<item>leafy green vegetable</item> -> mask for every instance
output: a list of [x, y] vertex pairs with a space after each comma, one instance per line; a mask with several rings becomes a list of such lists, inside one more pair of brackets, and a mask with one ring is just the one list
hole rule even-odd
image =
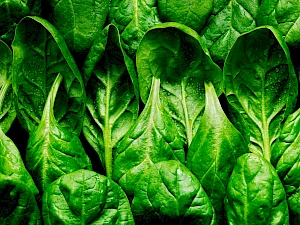
[[243, 119], [242, 123], [246, 123], [250, 131], [250, 151], [263, 155], [266, 160], [270, 161], [272, 147], [280, 132], [280, 124], [293, 109], [295, 103], [298, 87], [295, 74], [289, 54], [289, 51], [279, 32], [270, 27], [262, 27], [240, 36], [232, 48], [225, 62], [224, 70], [225, 80], [225, 93], [230, 104], [239, 112]]
[[267, 225], [271, 224], [282, 225], [289, 225], [289, 215], [285, 192], [277, 173], [269, 162], [258, 155], [250, 153], [248, 153], [239, 158], [228, 183], [227, 194], [225, 201], [225, 207], [229, 224], [236, 225], [244, 224], [245, 225], [255, 224], [260, 225], [260, 224]]
[[207, 225], [216, 224], [214, 211], [209, 199], [201, 185], [197, 179], [184, 165], [177, 161], [171, 160], [169, 161], [159, 162], [147, 169], [137, 184], [134, 193], [134, 198], [132, 204], [132, 211], [135, 218], [136, 224], [161, 224], [165, 223], [176, 224], [196, 224]]
[[243, 137], [231, 123], [228, 119], [223, 111], [213, 86], [211, 83], [205, 83], [205, 97], [206, 101], [204, 114], [200, 121], [199, 128], [188, 150], [187, 159], [187, 166], [190, 170], [199, 180], [210, 199], [217, 215], [216, 218], [219, 222], [224, 221], [223, 215], [225, 214], [224, 211], [223, 200], [226, 194], [228, 181], [238, 157], [249, 151], [246, 143]]
[[40, 212], [33, 194], [31, 188], [24, 182], [19, 179], [14, 178], [0, 174], [0, 224], [7, 225], [40, 225], [41, 223]]
[[76, 225], [87, 224], [103, 224], [126, 225], [134, 225], [134, 223], [130, 207], [128, 200], [123, 190], [114, 182], [108, 178], [94, 172], [85, 170], [80, 170], [63, 176], [58, 179], [49, 186], [43, 196], [43, 217], [45, 225], [58, 224], [72, 224]]
[[171, 118], [168, 117], [160, 102], [160, 80], [154, 77], [153, 76], [151, 89], [149, 97], [144, 109], [136, 122], [121, 141], [118, 147], [114, 158], [113, 173], [113, 179], [118, 182], [120, 186], [124, 189], [129, 198], [132, 196], [136, 184], [145, 170], [155, 163], [168, 160], [176, 159], [184, 163], [185, 155], [182, 141]]
[[123, 47], [129, 55], [134, 55], [138, 47], [140, 41], [144, 35], [146, 31], [154, 25], [160, 23], [160, 21], [156, 5], [158, 1], [154, 0], [111, 0], [110, 5], [110, 9], [109, 13], [108, 18], [109, 23], [116, 25], [119, 30], [121, 34]]
[[300, 187], [300, 177], [299, 179], [300, 167], [299, 163], [300, 157], [300, 135], [299, 131], [300, 121], [300, 108], [297, 111], [289, 116], [285, 122], [283, 126], [279, 137], [275, 143], [272, 152], [272, 162], [276, 169], [276, 171], [281, 179], [286, 191], [290, 212], [291, 223], [297, 225], [300, 221], [300, 212], [299, 208], [300, 202], [300, 195], [299, 191]]
[[[136, 74], [133, 62], [126, 54], [123, 50], [120, 43], [120, 37], [117, 29], [113, 24], [105, 28], [99, 36], [101, 38], [95, 41], [89, 55], [89, 59], [86, 64], [95, 66], [92, 75], [86, 87], [87, 91], [87, 100], [86, 104], [87, 108], [83, 131], [85, 136], [91, 145], [95, 149], [99, 156], [102, 163], [106, 168], [106, 173], [109, 178], [112, 174], [112, 160], [113, 152], [119, 142], [127, 132], [136, 120], [138, 115], [138, 91]], [[107, 43], [103, 46], [104, 38]], [[103, 55], [100, 61], [99, 55]]]
[[41, 10], [41, 0], [6, 0], [0, 2], [0, 12], [1, 10], [0, 19], [0, 39], [4, 41], [10, 45], [14, 37], [14, 32], [18, 22], [24, 17], [30, 15], [35, 15], [40, 14]]
[[213, 4], [213, 0], [184, 0], [180, 1], [172, 0], [167, 1], [165, 0], [158, 0], [158, 9], [159, 15], [161, 20], [167, 22], [177, 22], [185, 25], [199, 32], [205, 24], [207, 19], [212, 11]]
[[59, 124], [63, 127], [76, 135], [80, 134], [83, 124], [83, 120], [85, 109], [85, 94], [84, 85], [80, 74], [75, 62], [70, 53], [63, 39], [56, 29], [48, 22], [42, 18], [34, 17], [26, 17], [17, 25], [15, 38], [12, 45], [13, 49], [13, 88], [16, 95], [16, 107], [19, 119], [24, 129], [30, 132], [36, 129], [41, 120], [44, 107], [50, 88], [58, 73], [64, 77], [64, 85], [61, 85], [56, 98], [56, 103], [54, 108], [55, 116]]
[[71, 51], [82, 53], [87, 52], [92, 45], [99, 31], [101, 31], [104, 25], [108, 13], [109, 5], [109, 0], [78, 1], [74, 0], [47, 0], [48, 4], [47, 8], [50, 10], [49, 21], [58, 29], [60, 33], [63, 37]]
[[283, 0], [275, 0], [271, 1], [265, 1], [269, 3], [261, 10], [265, 15], [261, 17], [259, 21], [258, 20], [258, 25], [271, 25], [280, 31], [288, 44], [296, 46], [300, 44], [300, 31], [299, 27], [300, 23], [300, 2], [297, 0], [291, 0], [287, 1]]
[[0, 53], [1, 51], [0, 60], [0, 129], [5, 133], [8, 131], [16, 116], [16, 113], [15, 108], [13, 102], [13, 93], [11, 79], [12, 81], [12, 53], [10, 49], [4, 42], [0, 40]]
[[75, 171], [81, 169], [91, 169], [91, 164], [89, 159], [84, 150], [78, 137], [72, 134], [58, 124], [54, 116], [53, 108], [56, 95], [63, 78], [61, 74], [59, 74], [54, 82], [49, 94], [44, 110], [40, 123], [36, 130], [31, 133], [28, 142], [26, 153], [26, 166], [31, 173], [40, 191], [43, 192], [48, 186], [48, 185], [61, 176]]
[[25, 167], [20, 154], [17, 148], [11, 139], [6, 136], [0, 128], [0, 175], [5, 175], [11, 179], [19, 180], [20, 182], [24, 182], [31, 190], [33, 194], [38, 194], [38, 190], [32, 178]]
[[153, 77], [160, 79], [160, 100], [164, 108], [173, 119], [180, 134], [186, 143], [190, 144], [198, 128], [200, 119], [204, 109], [205, 101], [204, 81], [212, 81], [216, 88], [218, 96], [222, 91], [222, 70], [210, 59], [207, 49], [203, 46], [197, 33], [186, 26], [176, 23], [165, 23], [156, 26], [146, 33], [140, 44], [136, 59], [138, 74], [140, 93], [143, 102], [147, 101], [149, 94], [151, 85], [151, 81]]

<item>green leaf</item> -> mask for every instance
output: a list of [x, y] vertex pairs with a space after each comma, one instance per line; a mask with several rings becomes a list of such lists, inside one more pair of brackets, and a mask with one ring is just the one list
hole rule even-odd
[[16, 113], [15, 108], [13, 102], [12, 78], [12, 52], [8, 46], [2, 41], [0, 39], [0, 50], [1, 54], [0, 59], [0, 129], [5, 133], [8, 131], [16, 116]]
[[134, 189], [136, 184], [145, 170], [157, 162], [176, 159], [184, 163], [185, 157], [183, 143], [171, 118], [166, 113], [162, 107], [159, 96], [160, 84], [160, 80], [153, 77], [150, 95], [144, 109], [136, 122], [121, 141], [114, 156], [113, 175], [113, 179], [118, 182], [130, 198], [133, 194]]
[[[106, 173], [109, 178], [112, 174], [112, 157], [117, 145], [137, 119], [138, 115], [138, 89], [137, 76], [135, 70], [133, 61], [129, 58], [123, 50], [120, 43], [120, 37], [117, 28], [113, 25], [108, 25], [101, 33], [98, 37], [101, 37], [95, 41], [89, 55], [88, 65], [95, 65], [89, 80], [86, 86], [87, 94], [87, 111], [84, 123], [83, 132], [88, 141], [98, 154], [102, 163], [106, 168]], [[106, 45], [104, 45], [103, 37], [106, 41]], [[99, 55], [104, 55], [100, 60]], [[91, 61], [96, 59], [96, 62]]]
[[290, 218], [291, 224], [299, 224], [300, 220], [300, 177], [299, 179], [300, 167], [299, 163], [300, 157], [300, 135], [299, 131], [300, 127], [300, 109], [289, 116], [284, 123], [279, 137], [275, 143], [272, 152], [272, 156], [271, 161], [275, 167], [278, 174], [281, 179], [283, 184], [286, 191], [290, 212]]
[[176, 224], [194, 224], [209, 225], [216, 224], [214, 210], [206, 193], [197, 179], [184, 165], [177, 161], [171, 160], [169, 161], [159, 162], [147, 169], [137, 184], [134, 193], [134, 198], [132, 204], [132, 211], [135, 218], [136, 224], [161, 224], [165, 223]]
[[158, 8], [159, 16], [162, 21], [169, 22], [175, 22], [183, 24], [199, 32], [200, 32], [202, 28], [205, 24], [212, 10], [213, 4], [213, 0], [183, 0], [179, 1], [175, 0], [158, 0]]
[[123, 190], [114, 182], [110, 179], [94, 172], [85, 170], [80, 170], [63, 176], [58, 179], [49, 186], [43, 196], [43, 217], [45, 225], [68, 224], [76, 225], [87, 224], [95, 225], [102, 224], [127, 225], [134, 225], [132, 214], [128, 200]]
[[230, 178], [227, 190], [227, 195], [225, 199], [225, 207], [229, 224], [236, 225], [248, 225], [253, 224], [260, 225], [289, 225], [289, 213], [284, 189], [276, 172], [270, 163], [259, 155], [248, 153], [239, 158]]
[[0, 18], [0, 38], [8, 44], [11, 44], [15, 34], [15, 29], [18, 23], [23, 17], [31, 15], [36, 15], [40, 14], [41, 10], [41, 0], [6, 0], [0, 2], [0, 12], [1, 10]]
[[20, 182], [24, 182], [31, 190], [33, 194], [38, 194], [38, 190], [32, 178], [25, 167], [20, 154], [17, 148], [11, 139], [6, 136], [0, 128], [0, 175], [5, 175], [11, 179], [19, 180]]
[[147, 101], [150, 90], [152, 77], [160, 78], [160, 100], [163, 107], [173, 119], [183, 140], [189, 145], [191, 142], [198, 128], [200, 119], [204, 109], [205, 101], [204, 81], [212, 81], [216, 88], [218, 96], [222, 93], [222, 88], [223, 78], [221, 69], [212, 61], [206, 48], [202, 43], [197, 33], [191, 29], [183, 25], [176, 23], [166, 23], [157, 25], [147, 32], [141, 42], [137, 54], [136, 60], [141, 98], [143, 102]]
[[31, 188], [27, 185], [27, 181], [22, 181], [19, 179], [14, 178], [0, 174], [0, 224], [7, 225], [41, 225], [41, 219], [40, 212], [38, 207], [33, 193]]
[[251, 151], [264, 156], [264, 158], [270, 161], [272, 147], [280, 132], [280, 124], [293, 109], [295, 103], [298, 86], [292, 63], [290, 57], [288, 48], [279, 33], [271, 27], [262, 27], [254, 30], [239, 37], [230, 52], [226, 60], [224, 68], [225, 84], [224, 82], [226, 96], [230, 104], [238, 111], [249, 128], [250, 132], [250, 149]]
[[36, 17], [25, 17], [19, 24], [16, 29], [16, 35], [12, 46], [13, 48], [13, 88], [16, 95], [16, 107], [19, 119], [23, 128], [29, 132], [35, 130], [41, 120], [44, 107], [50, 88], [58, 73], [64, 77], [64, 85], [61, 85], [56, 98], [56, 103], [54, 107], [55, 116], [59, 124], [63, 127], [78, 136], [82, 129], [85, 109], [85, 94], [84, 85], [79, 71], [62, 37], [54, 27], [44, 19]]
[[160, 22], [156, 5], [158, 1], [154, 0], [111, 0], [110, 5], [110, 9], [108, 17], [108, 22], [117, 26], [121, 34], [122, 40], [122, 44], [125, 51], [130, 55], [134, 55], [138, 48], [140, 41], [144, 35], [146, 31], [154, 25], [160, 23]]
[[224, 221], [224, 209], [223, 200], [226, 194], [228, 181], [238, 157], [245, 153], [250, 152], [243, 137], [227, 118], [221, 106], [212, 84], [210, 83], [205, 83], [205, 97], [206, 101], [204, 114], [200, 121], [199, 128], [188, 150], [187, 159], [187, 166], [190, 170], [199, 180], [210, 199], [214, 208], [216, 211], [216, 218], [219, 222]]
[[26, 153], [26, 165], [33, 177], [37, 185], [42, 194], [47, 187], [47, 186], [62, 175], [70, 173], [80, 169], [91, 169], [91, 163], [82, 146], [79, 138], [60, 126], [57, 122], [54, 116], [53, 108], [56, 95], [63, 78], [61, 74], [59, 74], [54, 82], [49, 94], [44, 110], [42, 118], [40, 123], [36, 130], [31, 133], [28, 142]]
[[270, 25], [279, 30], [288, 44], [295, 46], [299, 46], [300, 42], [300, 32], [299, 28], [300, 24], [300, 2], [297, 0], [291, 0], [287, 1], [283, 0], [273, 0], [271, 1], [266, 1], [267, 3], [262, 11], [265, 15], [261, 17], [259, 21], [258, 20], [258, 25]]
[[102, 29], [106, 20], [108, 14], [109, 4], [109, 0], [90, 0], [86, 1], [64, 0], [48, 0], [47, 10], [49, 11], [48, 19], [58, 30], [66, 42], [70, 50], [78, 53], [82, 53], [87, 52], [92, 45], [98, 34]]

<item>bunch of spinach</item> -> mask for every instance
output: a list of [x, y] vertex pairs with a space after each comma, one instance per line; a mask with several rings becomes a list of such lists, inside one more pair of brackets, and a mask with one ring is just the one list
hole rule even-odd
[[1, 15], [0, 20], [0, 77], [0, 224], [8, 224], [166, 224], [184, 224], [233, 225], [268, 224], [277, 225], [300, 224], [299, 136], [298, 81], [294, 69], [300, 67], [295, 60], [299, 49], [299, 2], [279, 0], [246, 1], [242, 0], [195, 0], [191, 1], [99, 0], [90, 1], [70, 0], [9, 0], [0, 2]]

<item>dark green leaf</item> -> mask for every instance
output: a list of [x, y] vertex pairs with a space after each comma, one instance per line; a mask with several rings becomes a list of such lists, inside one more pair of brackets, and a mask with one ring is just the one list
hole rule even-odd
[[54, 111], [56, 119], [60, 125], [78, 136], [82, 129], [85, 109], [85, 94], [84, 85], [80, 74], [75, 62], [70, 53], [63, 39], [56, 29], [48, 22], [42, 18], [34, 17], [26, 17], [21, 21], [16, 29], [16, 35], [12, 46], [14, 54], [13, 57], [14, 62], [13, 71], [13, 88], [16, 95], [16, 106], [19, 119], [24, 129], [30, 132], [36, 129], [41, 119], [44, 107], [50, 88], [58, 73], [64, 77], [64, 85], [61, 85], [56, 98], [56, 102]]
[[91, 171], [84, 170], [80, 170], [63, 176], [58, 179], [49, 186], [43, 196], [43, 217], [45, 225], [58, 225], [65, 224], [80, 225], [84, 224], [97, 225], [103, 224], [120, 225], [134, 225], [134, 223], [130, 207], [128, 200], [123, 190], [113, 181], [106, 177]]
[[143, 102], [147, 101], [150, 90], [152, 77], [160, 78], [160, 100], [164, 108], [173, 119], [180, 134], [186, 143], [190, 144], [198, 128], [200, 119], [204, 109], [205, 101], [204, 81], [212, 81], [216, 88], [218, 96], [222, 91], [222, 82], [223, 78], [221, 69], [214, 63], [209, 56], [207, 49], [203, 46], [197, 33], [186, 26], [176, 23], [166, 23], [156, 26], [146, 33], [140, 44], [137, 54], [137, 65], [140, 93]]
[[297, 225], [300, 221], [300, 175], [299, 177], [300, 170], [300, 166], [299, 162], [300, 158], [300, 131], [299, 133], [300, 125], [300, 108], [297, 111], [289, 116], [282, 127], [281, 132], [279, 137], [275, 143], [272, 152], [272, 156], [271, 161], [275, 167], [278, 174], [281, 179], [283, 184], [286, 191], [290, 212], [290, 216], [291, 224]]
[[59, 87], [62, 81], [62, 75], [59, 74], [54, 82], [49, 94], [40, 123], [36, 130], [31, 133], [28, 142], [26, 153], [26, 166], [31, 173], [41, 193], [46, 189], [48, 185], [61, 176], [75, 171], [81, 169], [91, 169], [91, 164], [89, 159], [84, 150], [78, 137], [72, 134], [67, 130], [61, 127], [57, 122], [54, 116], [53, 109], [55, 98]]
[[135, 218], [136, 224], [172, 224], [176, 225], [185, 224], [194, 224], [209, 225], [216, 224], [214, 210], [206, 193], [197, 179], [184, 165], [177, 161], [171, 160], [170, 161], [160, 162], [155, 164], [146, 170], [144, 174], [136, 185], [134, 193], [134, 198], [132, 204], [132, 211]]
[[63, 37], [71, 51], [82, 53], [87, 52], [92, 45], [94, 41], [98, 34], [102, 29], [107, 17], [109, 6], [109, 0], [90, 0], [86, 1], [84, 0], [80, 1], [72, 0], [47, 0], [48, 4], [49, 4], [46, 9], [50, 11], [49, 20], [58, 30]]
[[118, 182], [130, 198], [133, 194], [134, 189], [136, 184], [145, 170], [155, 163], [173, 159], [177, 159], [183, 163], [185, 159], [185, 155], [183, 147], [183, 143], [172, 120], [168, 116], [160, 104], [159, 89], [160, 91], [160, 80], [153, 77], [152, 85], [149, 97], [145, 107], [143, 111], [136, 122], [121, 141], [114, 158], [113, 175], [113, 179]]
[[23, 182], [27, 184], [27, 185], [31, 190], [33, 194], [38, 194], [38, 190], [32, 178], [25, 167], [20, 154], [17, 148], [11, 139], [6, 136], [0, 128], [0, 175], [5, 175], [11, 179], [20, 180], [18, 181]]
[[224, 66], [225, 84], [224, 82], [226, 96], [230, 104], [238, 111], [249, 128], [250, 132], [250, 150], [258, 154], [263, 155], [265, 159], [270, 160], [272, 147], [280, 132], [280, 124], [293, 108], [295, 103], [298, 86], [295, 74], [290, 57], [288, 48], [279, 33], [272, 28], [268, 27], [262, 27], [239, 37], [230, 52]]
[[32, 189], [27, 186], [27, 181], [24, 181], [0, 174], [0, 224], [5, 225], [41, 225], [41, 219], [40, 212], [33, 194]]
[[213, 4], [213, 0], [183, 0], [179, 1], [175, 0], [158, 0], [158, 8], [159, 16], [162, 21], [169, 22], [175, 22], [183, 24], [199, 32], [200, 32], [210, 14], [212, 10]]
[[199, 180], [210, 199], [216, 211], [216, 218], [219, 222], [224, 221], [224, 211], [223, 200], [226, 194], [228, 181], [238, 157], [247, 152], [249, 152], [247, 145], [243, 137], [228, 119], [223, 111], [213, 86], [211, 83], [205, 83], [205, 97], [206, 101], [204, 114], [200, 121], [199, 128], [188, 150], [187, 159], [187, 166], [195, 175]]
[[285, 192], [277, 173], [269, 162], [256, 154], [248, 153], [239, 158], [228, 183], [227, 195], [225, 199], [225, 207], [229, 224], [236, 225], [289, 225], [289, 215]]
[[[86, 87], [87, 91], [87, 111], [84, 123], [83, 132], [88, 141], [98, 154], [103, 165], [106, 166], [106, 173], [109, 178], [112, 174], [112, 156], [115, 149], [119, 142], [127, 132], [137, 119], [138, 113], [138, 95], [134, 92], [138, 93], [137, 80], [135, 69], [132, 61], [123, 50], [120, 43], [120, 37], [117, 28], [113, 25], [109, 25], [99, 34], [100, 39], [95, 40], [88, 62], [89, 66], [94, 64], [94, 69]], [[103, 48], [103, 37], [107, 42], [105, 48]], [[101, 60], [97, 57], [96, 53], [103, 56]], [[98, 61], [92, 63], [93, 59]]]
[[12, 78], [12, 53], [10, 49], [4, 42], [0, 40], [0, 50], [1, 54], [0, 59], [0, 129], [5, 133], [8, 131], [16, 116], [16, 113], [13, 101]]
[[135, 54], [140, 42], [146, 31], [154, 25], [160, 23], [156, 5], [158, 1], [154, 0], [111, 0], [110, 5], [109, 17], [108, 18], [109, 23], [116, 25], [119, 30], [121, 34], [123, 47], [127, 53], [131, 55]]

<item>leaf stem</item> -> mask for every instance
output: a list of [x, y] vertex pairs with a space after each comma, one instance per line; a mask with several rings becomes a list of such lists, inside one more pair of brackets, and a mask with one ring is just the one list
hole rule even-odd
[[110, 110], [109, 112], [110, 106], [110, 94], [111, 96], [110, 87], [110, 79], [108, 76], [107, 83], [106, 99], [105, 114], [104, 134], [104, 141], [105, 161], [105, 165], [106, 173], [107, 177], [111, 178], [112, 176], [112, 169], [113, 171], [112, 164], [112, 157], [111, 138], [111, 130], [109, 118], [110, 118]]

